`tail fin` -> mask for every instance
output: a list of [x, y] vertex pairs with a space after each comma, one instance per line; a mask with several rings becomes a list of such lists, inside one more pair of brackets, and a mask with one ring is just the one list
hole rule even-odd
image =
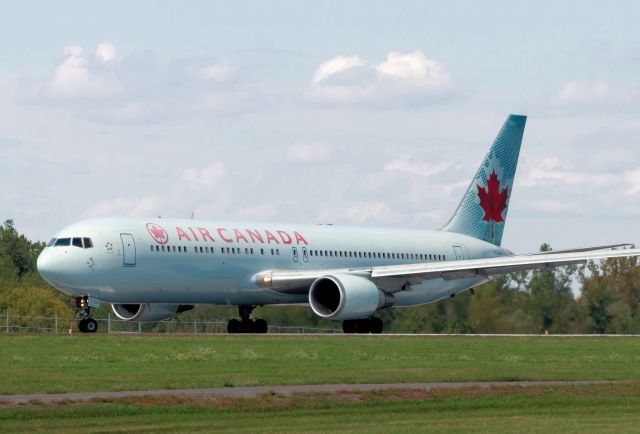
[[474, 237], [500, 246], [507, 215], [509, 201], [511, 197], [513, 184], [526, 120], [526, 116], [518, 115], [509, 115], [461, 201], [456, 211], [449, 221], [441, 230], [459, 233]]

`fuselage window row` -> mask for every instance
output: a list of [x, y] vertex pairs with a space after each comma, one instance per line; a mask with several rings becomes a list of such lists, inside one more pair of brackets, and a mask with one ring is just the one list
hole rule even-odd
[[[337, 251], [309, 249], [308, 253], [310, 257], [362, 258], [393, 259], [429, 261], [446, 261], [446, 255], [438, 254], [371, 252]], [[187, 253], [187, 246], [166, 246], [150, 245], [151, 252], [160, 252]], [[220, 250], [221, 254], [226, 254], [237, 255], [242, 254], [242, 248], [238, 247], [222, 247]], [[87, 238], [74, 238], [73, 245], [80, 247], [84, 239], [84, 248], [89, 248], [93, 247], [91, 240]], [[214, 247], [210, 247], [194, 246], [194, 252], [198, 253], [215, 254]], [[51, 240], [50, 245], [70, 245], [72, 242], [70, 238], [65, 239]], [[258, 253], [257, 249], [244, 247], [244, 255], [253, 255]], [[272, 256], [280, 256], [280, 249], [272, 249], [268, 251]], [[265, 255], [265, 248], [260, 248], [260, 255]]]

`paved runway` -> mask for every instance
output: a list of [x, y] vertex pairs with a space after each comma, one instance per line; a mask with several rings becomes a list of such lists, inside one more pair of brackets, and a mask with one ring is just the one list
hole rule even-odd
[[205, 388], [195, 389], [177, 389], [142, 391], [116, 391], [45, 394], [0, 395], [0, 403], [7, 404], [18, 404], [32, 402], [53, 403], [61, 401], [88, 401], [94, 399], [111, 399], [149, 396], [153, 397], [168, 396], [249, 398], [254, 397], [267, 393], [274, 393], [286, 395], [297, 393], [365, 392], [375, 390], [390, 390], [399, 389], [422, 390], [501, 387], [513, 386], [522, 387], [592, 385], [626, 383], [622, 381], [515, 381], [513, 382], [455, 382], [433, 383], [399, 383], [377, 384], [332, 384], [232, 387]]

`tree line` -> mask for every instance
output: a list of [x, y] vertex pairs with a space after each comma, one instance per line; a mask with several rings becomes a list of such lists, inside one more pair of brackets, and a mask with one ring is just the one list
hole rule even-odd
[[[378, 313], [385, 323], [385, 331], [415, 333], [605, 333], [628, 334], [640, 333], [640, 269], [637, 258], [617, 258], [594, 262], [581, 266], [571, 266], [505, 275], [475, 288], [473, 292], [467, 291], [445, 300], [421, 306], [397, 309], [384, 309]], [[45, 243], [31, 241], [16, 231], [13, 220], [6, 220], [0, 228], [0, 311], [19, 316], [47, 316], [72, 317], [74, 313], [67, 296], [50, 287], [37, 273], [36, 260]], [[340, 323], [320, 319], [307, 307], [273, 307], [256, 308], [255, 316], [264, 318], [274, 325], [340, 328]], [[179, 321], [198, 321], [224, 320], [237, 316], [237, 309], [225, 306], [199, 306], [178, 316]], [[110, 307], [105, 304], [93, 314], [98, 318], [106, 318]], [[548, 244], [542, 244], [541, 251], [552, 250]], [[161, 330], [162, 324], [148, 326], [152, 329]]]

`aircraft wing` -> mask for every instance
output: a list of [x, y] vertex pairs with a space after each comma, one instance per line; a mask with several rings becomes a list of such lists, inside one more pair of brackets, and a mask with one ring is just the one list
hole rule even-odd
[[427, 280], [440, 278], [450, 280], [480, 277], [487, 280], [500, 275], [516, 272], [579, 264], [592, 260], [621, 257], [631, 257], [640, 256], [640, 249], [615, 249], [600, 246], [591, 249], [579, 249], [563, 252], [547, 252], [536, 254], [513, 255], [481, 259], [380, 266], [359, 268], [345, 268], [310, 270], [269, 270], [257, 275], [256, 280], [259, 285], [288, 293], [307, 293], [312, 282], [323, 276], [337, 274], [352, 274], [369, 278], [389, 293], [399, 291], [404, 285], [420, 283]]

